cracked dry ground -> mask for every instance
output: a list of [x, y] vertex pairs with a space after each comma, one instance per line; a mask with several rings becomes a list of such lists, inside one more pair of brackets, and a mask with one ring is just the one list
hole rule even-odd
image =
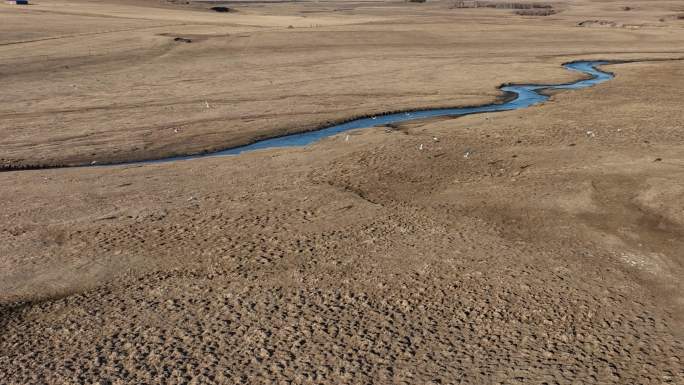
[[[348, 142], [338, 136], [306, 149], [275, 150], [236, 157], [158, 165], [0, 173], [2, 209], [2, 306], [0, 345], [0, 382], [10, 384], [234, 383], [651, 384], [675, 384], [684, 382], [682, 363], [681, 262], [684, 191], [681, 144], [681, 79], [681, 62], [610, 66], [619, 76], [611, 83], [581, 92], [558, 94], [546, 105], [529, 110], [407, 124], [395, 130], [371, 129], [353, 133]], [[589, 126], [596, 136], [585, 135]]]

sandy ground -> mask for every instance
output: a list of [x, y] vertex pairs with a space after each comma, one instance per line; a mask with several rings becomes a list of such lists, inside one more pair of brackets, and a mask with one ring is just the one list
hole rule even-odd
[[[425, 121], [356, 131], [303, 148], [262, 151], [229, 158], [214, 158], [157, 165], [0, 172], [0, 381], [10, 384], [135, 383], [677, 384], [684, 382], [684, 284], [684, 174], [683, 135], [684, 61], [669, 60], [610, 65], [616, 79], [590, 89], [555, 94], [549, 102], [526, 110]], [[218, 148], [264, 136], [311, 128], [334, 120], [388, 110], [488, 102], [499, 96], [495, 86], [504, 82], [554, 82], [574, 79], [559, 63], [578, 58], [683, 58], [684, 21], [676, 20], [678, 2], [555, 2], [560, 13], [546, 17], [520, 17], [506, 9], [450, 9], [451, 3], [309, 3], [236, 6], [239, 12], [218, 16], [199, 5], [177, 6], [150, 1], [44, 2], [25, 11], [1, 4], [0, 47], [0, 157], [9, 165], [44, 165], [147, 158]], [[191, 37], [192, 43], [173, 42], [175, 36]], [[611, 21], [582, 27], [581, 20]]]

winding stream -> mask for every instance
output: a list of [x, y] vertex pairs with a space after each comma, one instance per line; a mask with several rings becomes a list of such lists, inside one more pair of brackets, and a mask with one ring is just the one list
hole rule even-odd
[[608, 64], [608, 61], [579, 61], [563, 64], [564, 68], [589, 75], [589, 78], [570, 83], [556, 84], [538, 84], [506, 85], [499, 88], [505, 92], [514, 93], [516, 97], [504, 103], [494, 103], [474, 107], [429, 109], [389, 114], [357, 119], [313, 131], [293, 134], [262, 140], [249, 144], [215, 152], [166, 158], [161, 159], [127, 163], [125, 164], [160, 163], [199, 158], [233, 155], [256, 150], [271, 148], [304, 146], [318, 141], [324, 138], [350, 130], [378, 126], [427, 118], [445, 116], [461, 116], [470, 114], [513, 110], [525, 108], [546, 101], [549, 97], [537, 91], [556, 89], [577, 89], [589, 87], [609, 80], [613, 78], [613, 74], [599, 70], [597, 66]]
[[213, 152], [189, 155], [175, 156], [153, 160], [132, 161], [106, 164], [98, 164], [94, 161], [91, 165], [75, 166], [32, 166], [6, 169], [1, 171], [14, 171], [45, 168], [80, 167], [105, 167], [119, 165], [138, 165], [156, 163], [163, 163], [209, 157], [236, 155], [246, 152], [270, 148], [293, 147], [304, 146], [318, 141], [324, 138], [350, 130], [380, 126], [421, 119], [445, 116], [454, 117], [478, 113], [505, 111], [520, 109], [535, 105], [547, 100], [549, 96], [544, 95], [541, 91], [548, 90], [580, 89], [603, 83], [615, 77], [612, 73], [602, 71], [596, 67], [615, 62], [603, 61], [576, 61], [562, 65], [565, 69], [586, 74], [587, 78], [573, 82], [557, 84], [536, 84], [506, 85], [499, 87], [502, 91], [516, 96], [503, 103], [493, 103], [473, 107], [428, 109], [394, 113], [356, 119], [312, 131], [286, 135], [268, 139], [260, 140], [250, 144]]
[[260, 140], [250, 144], [213, 152], [189, 155], [176, 156], [152, 160], [133, 161], [105, 164], [98, 164], [94, 161], [91, 165], [75, 166], [31, 166], [22, 168], [1, 170], [0, 171], [18, 171], [22, 169], [77, 167], [106, 167], [118, 165], [137, 165], [178, 161], [209, 157], [236, 155], [246, 152], [271, 148], [294, 147], [304, 146], [318, 141], [324, 138], [350, 130], [380, 126], [421, 119], [445, 116], [454, 117], [478, 113], [505, 111], [521, 109], [546, 101], [549, 97], [540, 91], [551, 90], [577, 89], [584, 88], [608, 81], [615, 76], [611, 73], [602, 71], [596, 67], [614, 62], [606, 61], [576, 61], [562, 65], [565, 69], [586, 74], [587, 78], [573, 82], [557, 84], [536, 84], [506, 85], [499, 87], [502, 91], [516, 96], [503, 103], [492, 103], [473, 107], [428, 109], [394, 113], [356, 119], [312, 131], [286, 135], [268, 139]]

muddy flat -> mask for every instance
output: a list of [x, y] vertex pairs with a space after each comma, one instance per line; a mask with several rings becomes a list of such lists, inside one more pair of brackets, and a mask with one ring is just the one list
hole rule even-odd
[[[215, 2], [173, 2], [150, 0], [56, 1], [24, 6], [0, 4], [0, 294], [0, 384], [378, 383], [383, 384], [676, 384], [684, 382], [684, 151], [684, 9], [678, 1], [563, 1], [543, 3], [463, 2], [241, 2], [225, 4], [232, 12], [212, 12]], [[560, 65], [575, 60], [610, 60], [601, 69], [615, 74], [612, 80], [581, 90], [553, 91], [545, 103], [513, 111], [419, 120], [346, 132], [303, 147], [268, 149], [238, 155], [155, 164], [45, 168], [155, 159], [224, 149], [283, 134], [312, 130], [340, 121], [394, 111], [479, 105], [505, 99], [498, 87], [505, 83], [558, 84], [583, 78]]]

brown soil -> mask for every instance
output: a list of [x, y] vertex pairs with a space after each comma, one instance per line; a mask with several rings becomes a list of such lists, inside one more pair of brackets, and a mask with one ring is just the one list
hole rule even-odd
[[[670, 60], [609, 65], [616, 79], [587, 90], [555, 93], [548, 103], [524, 110], [409, 123], [355, 131], [303, 148], [260, 151], [239, 156], [152, 165], [0, 172], [0, 382], [9, 384], [132, 383], [211, 383], [676, 384], [684, 382], [684, 286], [684, 168], [683, 135], [684, 61]], [[494, 100], [501, 82], [565, 82], [578, 76], [561, 69], [559, 63], [582, 58], [640, 59], [684, 57], [682, 23], [656, 21], [678, 2], [630, 2], [630, 13], [610, 2], [553, 3], [564, 12], [545, 18], [521, 18], [504, 9], [450, 9], [448, 2], [248, 5], [223, 15], [193, 7], [103, 1], [38, 4], [25, 11], [0, 4], [1, 34], [0, 157], [12, 164], [78, 163], [154, 157], [215, 148], [358, 115], [421, 106], [475, 104]], [[577, 28], [579, 21], [596, 18], [643, 25], [640, 29]]]

